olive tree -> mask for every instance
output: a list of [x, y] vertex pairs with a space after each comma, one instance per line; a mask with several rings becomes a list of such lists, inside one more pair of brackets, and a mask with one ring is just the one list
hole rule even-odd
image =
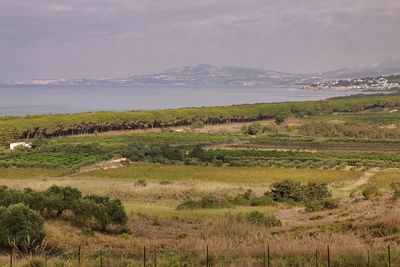
[[44, 220], [40, 213], [31, 209], [27, 206], [21, 203], [15, 204], [8, 207], [0, 207], [0, 245], [5, 246], [9, 245], [12, 241], [17, 247], [25, 247], [29, 246], [29, 242], [34, 240], [40, 242], [45, 236], [44, 224]]

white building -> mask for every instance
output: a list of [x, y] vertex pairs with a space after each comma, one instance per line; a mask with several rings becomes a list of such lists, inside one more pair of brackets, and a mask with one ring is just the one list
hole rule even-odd
[[17, 142], [15, 143], [11, 143], [10, 146], [10, 150], [14, 150], [15, 148], [20, 146], [30, 148], [32, 147], [31, 143], [23, 142]]

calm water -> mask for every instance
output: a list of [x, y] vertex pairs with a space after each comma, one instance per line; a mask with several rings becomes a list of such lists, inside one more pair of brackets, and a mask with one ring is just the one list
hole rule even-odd
[[14, 87], [0, 87], [0, 115], [18, 115], [52, 113], [73, 113], [87, 111], [110, 110], [162, 109], [167, 108], [205, 106], [226, 105], [248, 103], [291, 101], [318, 100], [330, 97], [359, 93], [355, 91], [340, 92], [336, 91], [310, 91], [292, 87], [223, 87], [153, 86], [80, 87], [12, 86]]

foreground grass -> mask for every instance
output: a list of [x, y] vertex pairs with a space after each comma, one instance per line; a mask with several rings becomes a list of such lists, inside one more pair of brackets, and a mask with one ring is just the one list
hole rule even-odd
[[310, 182], [308, 181], [331, 183], [350, 179], [354, 179], [360, 176], [361, 172], [355, 171], [327, 170], [315, 169], [298, 169], [268, 168], [256, 167], [252, 168], [246, 167], [224, 167], [202, 166], [170, 165], [138, 163], [130, 166], [116, 169], [102, 170], [97, 170], [79, 174], [79, 176], [86, 177], [94, 177], [118, 179], [153, 179], [162, 181], [187, 180], [215, 181], [219, 182], [236, 183], [247, 183], [251, 184], [264, 183], [266, 184], [285, 179], [289, 179], [301, 182]]

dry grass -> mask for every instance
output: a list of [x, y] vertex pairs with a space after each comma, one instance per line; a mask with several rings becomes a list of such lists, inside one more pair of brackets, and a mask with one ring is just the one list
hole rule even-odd
[[375, 186], [384, 191], [388, 191], [391, 189], [391, 185], [392, 183], [396, 183], [400, 184], [400, 169], [388, 169], [381, 171], [377, 172], [374, 176], [369, 179], [368, 183], [363, 186], [364, 187], [371, 186]]
[[104, 170], [100, 170], [79, 174], [79, 176], [86, 177], [96, 177], [114, 179], [129, 179], [134, 180], [136, 179], [176, 181], [189, 181], [193, 180], [208, 181], [213, 181], [229, 183], [266, 184], [287, 179], [291, 179], [296, 181], [305, 182], [312, 181], [329, 183], [355, 179], [361, 175], [361, 172], [353, 171], [330, 170], [312, 169], [287, 169], [283, 168], [247, 167], [224, 167], [202, 166], [169, 165], [155, 164], [137, 163], [127, 167], [115, 169]]

